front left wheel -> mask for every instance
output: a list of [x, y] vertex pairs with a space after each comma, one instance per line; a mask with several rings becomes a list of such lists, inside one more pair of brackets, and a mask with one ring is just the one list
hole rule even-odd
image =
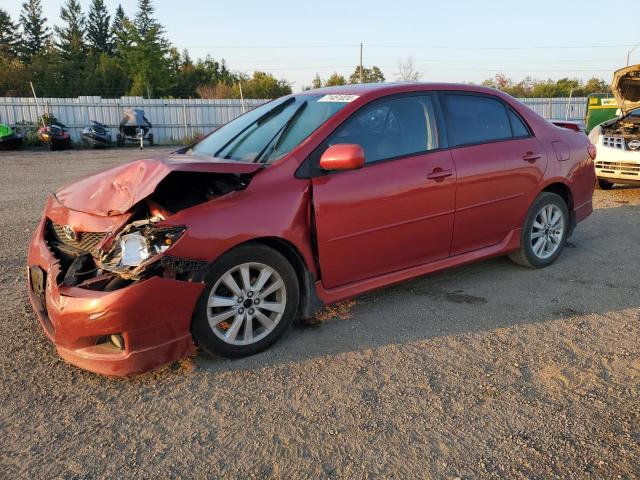
[[292, 323], [298, 309], [299, 293], [299, 284], [294, 268], [282, 254], [264, 245], [255, 244], [237, 247], [224, 255], [214, 263], [207, 276], [207, 285], [198, 302], [192, 322], [192, 334], [197, 344], [209, 353], [230, 357], [243, 357], [257, 353], [267, 348], [280, 338]]

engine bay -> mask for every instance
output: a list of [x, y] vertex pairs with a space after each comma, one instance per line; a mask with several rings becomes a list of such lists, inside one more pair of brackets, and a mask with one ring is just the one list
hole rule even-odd
[[186, 227], [165, 227], [161, 225], [163, 221], [179, 211], [198, 205], [246, 188], [251, 178], [251, 174], [239, 174], [173, 171], [162, 180], [151, 195], [133, 206], [126, 224], [114, 232], [76, 232], [68, 225], [61, 226], [48, 219], [45, 229], [45, 239], [51, 251], [59, 262], [61, 272], [57, 280], [58, 284], [95, 290], [110, 291], [122, 288], [134, 282], [154, 276], [184, 280], [192, 279], [194, 274], [208, 266], [204, 261], [167, 256], [165, 252], [185, 233]]

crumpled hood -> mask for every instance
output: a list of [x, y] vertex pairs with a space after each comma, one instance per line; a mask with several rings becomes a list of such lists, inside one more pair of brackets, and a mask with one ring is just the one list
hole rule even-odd
[[640, 107], [640, 64], [636, 64], [616, 71], [614, 75], [611, 88], [614, 95], [621, 110], [624, 115], [633, 110]]
[[112, 216], [126, 213], [131, 207], [153, 193], [160, 182], [172, 171], [183, 171], [217, 173], [251, 174], [263, 168], [263, 164], [227, 162], [209, 157], [180, 155], [176, 154], [160, 158], [137, 160], [88, 177], [64, 187], [56, 193], [57, 200], [69, 209], [102, 216]]

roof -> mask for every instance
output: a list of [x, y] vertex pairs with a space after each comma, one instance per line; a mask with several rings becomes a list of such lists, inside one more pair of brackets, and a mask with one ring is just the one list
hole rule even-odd
[[451, 83], [431, 82], [391, 82], [389, 83], [377, 83], [357, 84], [319, 88], [298, 93], [294, 95], [339, 94], [344, 94], [364, 96], [379, 96], [397, 93], [415, 91], [438, 90], [454, 90], [467, 91], [481, 93], [487, 93], [500, 96], [508, 96], [496, 89], [476, 85]]

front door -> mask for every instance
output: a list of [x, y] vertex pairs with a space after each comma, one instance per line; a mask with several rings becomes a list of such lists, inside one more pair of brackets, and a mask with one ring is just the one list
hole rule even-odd
[[335, 132], [324, 146], [341, 143], [358, 143], [365, 151], [365, 166], [360, 170], [341, 172], [327, 172], [314, 178], [312, 186], [320, 266], [323, 284], [327, 288], [333, 288], [368, 278], [445, 258], [449, 255], [452, 237], [455, 201], [455, 170], [449, 150], [439, 150], [439, 138], [432, 99], [427, 93], [376, 102], [358, 111]]

